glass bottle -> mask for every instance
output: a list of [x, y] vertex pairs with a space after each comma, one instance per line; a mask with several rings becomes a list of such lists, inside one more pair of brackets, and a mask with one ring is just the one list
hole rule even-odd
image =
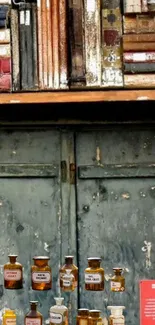
[[31, 266], [31, 279], [32, 289], [35, 290], [39, 290], [41, 291], [46, 290], [50, 290], [52, 287], [52, 275], [51, 268], [48, 264], [48, 262], [50, 258], [46, 256], [39, 256], [33, 258], [34, 262], [34, 265]]
[[114, 276], [111, 279], [111, 291], [116, 292], [123, 292], [125, 289], [125, 278], [123, 277], [121, 273], [122, 273], [122, 269], [120, 268], [113, 268], [114, 272]]
[[23, 288], [23, 268], [21, 264], [15, 261], [17, 260], [18, 255], [8, 255], [10, 261], [4, 265], [4, 287], [7, 289], [19, 289]]
[[26, 314], [25, 318], [24, 325], [42, 325], [43, 319], [43, 318], [42, 314], [38, 311], [37, 312], [37, 307], [38, 301], [30, 301], [30, 311]]
[[111, 315], [109, 317], [109, 325], [125, 325], [125, 318], [123, 314], [123, 310], [126, 308], [123, 306], [108, 306], [107, 309], [111, 310]]
[[100, 267], [101, 262], [101, 258], [95, 257], [91, 257], [93, 258], [88, 258], [88, 268], [85, 269], [85, 289], [88, 290], [96, 291], [100, 291], [104, 290], [104, 269]]
[[101, 311], [99, 310], [90, 310], [89, 313], [88, 321], [88, 325], [103, 325], [101, 314]]
[[4, 313], [3, 314], [3, 325], [16, 325], [16, 315], [14, 310], [6, 309]]
[[84, 309], [80, 308], [82, 309], [78, 309], [78, 314], [76, 318], [76, 325], [88, 325], [89, 310], [88, 309]]
[[69, 292], [74, 291], [75, 287], [75, 283], [74, 285], [75, 280], [74, 276], [71, 272], [73, 271], [70, 269], [66, 269], [66, 273], [63, 274], [62, 279], [62, 290], [66, 292]]
[[60, 285], [61, 289], [63, 287], [63, 283], [62, 278], [63, 274], [66, 273], [66, 269], [71, 269], [75, 279], [74, 283], [74, 287], [76, 288], [78, 284], [78, 268], [77, 266], [73, 264], [73, 261], [74, 257], [72, 256], [65, 256], [65, 263], [60, 269]]
[[50, 324], [55, 325], [55, 324], [68, 325], [68, 309], [67, 307], [63, 305], [64, 298], [58, 297], [60, 298], [54, 298], [56, 302], [56, 305], [52, 306], [50, 309]]

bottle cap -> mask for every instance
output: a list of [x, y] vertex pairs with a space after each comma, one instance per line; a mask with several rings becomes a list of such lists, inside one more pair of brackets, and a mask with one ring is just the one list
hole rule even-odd
[[34, 255], [33, 260], [49, 260], [51, 259], [47, 256], [35, 256]]
[[112, 269], [115, 271], [122, 272], [122, 268], [116, 267]]
[[89, 309], [80, 308], [79, 310], [78, 308], [78, 314], [81, 315], [87, 315], [85, 316], [89, 315]]
[[123, 313], [124, 308], [125, 310], [125, 306], [107, 306], [107, 309], [111, 310], [111, 314], [117, 316], [121, 316]]
[[102, 311], [98, 310], [89, 310], [90, 313], [100, 313]]
[[62, 304], [64, 300], [64, 298], [62, 297], [56, 297], [54, 298], [56, 302], [56, 305], [62, 305]]
[[101, 258], [99, 257], [90, 257], [86, 259], [89, 261], [94, 261], [92, 260], [97, 261], [101, 261]]

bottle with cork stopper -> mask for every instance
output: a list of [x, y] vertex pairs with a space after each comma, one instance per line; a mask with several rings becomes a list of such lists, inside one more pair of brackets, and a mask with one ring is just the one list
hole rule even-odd
[[64, 298], [60, 297], [55, 297], [56, 305], [52, 306], [50, 309], [50, 325], [55, 325], [59, 324], [64, 325], [68, 325], [68, 309], [67, 307], [63, 305]]
[[111, 311], [111, 315], [109, 317], [109, 325], [125, 325], [125, 318], [123, 314], [123, 310], [125, 309], [125, 306], [108, 306], [107, 309]]
[[111, 281], [111, 291], [116, 292], [121, 292], [125, 291], [125, 279], [122, 274], [122, 268], [113, 268], [114, 274], [113, 278], [112, 276], [110, 283]]
[[19, 255], [8, 255], [10, 261], [4, 265], [4, 287], [7, 289], [22, 289], [23, 287], [23, 266], [19, 263], [16, 260], [18, 256]]
[[77, 287], [78, 283], [78, 267], [73, 263], [74, 257], [75, 256], [65, 256], [65, 261], [64, 265], [60, 268], [59, 272], [60, 278], [60, 288], [64, 289], [63, 288], [63, 278], [62, 280], [63, 275], [67, 273], [66, 270], [71, 270], [71, 274], [73, 274], [75, 280], [74, 281], [74, 290]]
[[104, 270], [101, 266], [101, 258], [97, 257], [90, 257], [92, 258], [88, 258], [88, 266], [85, 270], [85, 288], [86, 290], [95, 291], [103, 291], [104, 289]]
[[38, 301], [30, 301], [30, 310], [26, 315], [24, 321], [24, 325], [42, 325], [43, 321], [43, 317], [41, 313], [38, 311], [37, 310]]

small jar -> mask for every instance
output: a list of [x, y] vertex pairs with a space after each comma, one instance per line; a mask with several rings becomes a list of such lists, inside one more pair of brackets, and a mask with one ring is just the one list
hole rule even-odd
[[50, 290], [52, 287], [52, 275], [51, 268], [48, 264], [48, 262], [50, 259], [49, 257], [45, 256], [39, 256], [33, 258], [34, 262], [34, 264], [35, 265], [31, 266], [31, 279], [32, 289], [35, 290], [41, 290], [39, 291]]
[[71, 273], [73, 274], [75, 279], [74, 284], [74, 288], [76, 288], [78, 284], [78, 268], [73, 262], [74, 257], [72, 256], [65, 256], [65, 261], [64, 265], [60, 268], [59, 272], [60, 276], [60, 288], [63, 288], [63, 283], [62, 278], [67, 269], [71, 269]]
[[74, 275], [71, 272], [73, 271], [70, 269], [66, 269], [66, 273], [63, 274], [62, 279], [63, 284], [62, 289], [62, 290], [66, 292], [70, 292], [74, 291], [75, 287], [74, 283], [75, 281]]
[[24, 321], [24, 325], [42, 325], [43, 321], [43, 318], [42, 314], [38, 311], [37, 310], [37, 306], [38, 302], [36, 301], [30, 301], [30, 310], [26, 315]]
[[120, 268], [113, 268], [114, 274], [113, 278], [112, 276], [110, 283], [111, 281], [111, 291], [116, 292], [121, 292], [125, 291], [125, 279], [122, 275], [121, 272], [122, 274], [122, 269]]
[[68, 325], [68, 308], [64, 305], [63, 304], [64, 298], [58, 297], [59, 298], [54, 298], [56, 302], [56, 304], [50, 308], [50, 325], [58, 325], [56, 324], [63, 325]]
[[116, 325], [120, 324], [121, 325], [125, 325], [125, 318], [123, 314], [123, 310], [126, 308], [123, 306], [108, 306], [107, 309], [109, 309], [111, 311], [111, 315], [109, 317], [109, 325]]
[[85, 269], [85, 288], [86, 290], [97, 291], [103, 291], [104, 289], [104, 269], [100, 267], [101, 262], [101, 258], [95, 257], [90, 257], [92, 258], [88, 258], [88, 268]]
[[12, 310], [6, 309], [3, 315], [3, 325], [16, 325], [16, 315], [14, 310]]
[[103, 325], [101, 314], [101, 311], [99, 310], [90, 310], [89, 313], [88, 321], [88, 325]]
[[10, 261], [4, 265], [4, 287], [7, 289], [19, 289], [23, 288], [23, 267], [20, 263], [16, 262], [18, 255], [10, 255], [8, 256], [10, 260]]
[[88, 325], [89, 319], [88, 321], [89, 314], [89, 310], [87, 309], [78, 309], [78, 314], [76, 318], [76, 325]]

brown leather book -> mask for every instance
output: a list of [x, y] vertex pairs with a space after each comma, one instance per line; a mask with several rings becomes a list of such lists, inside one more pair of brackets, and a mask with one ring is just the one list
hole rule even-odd
[[51, 0], [46, 0], [47, 19], [47, 41], [48, 39], [47, 46], [47, 60], [48, 62], [47, 73], [48, 89], [52, 89], [53, 87], [53, 57], [52, 40], [52, 9]]
[[155, 33], [153, 34], [147, 33], [145, 34], [133, 34], [123, 35], [123, 43], [134, 42], [138, 43], [139, 42], [146, 42], [144, 43], [151, 42], [155, 42]]
[[47, 89], [48, 87], [47, 73], [48, 69], [47, 51], [47, 46], [48, 42], [47, 35], [47, 13], [46, 0], [41, 0], [41, 5], [42, 23], [42, 48], [43, 66], [43, 79], [44, 89]]
[[155, 33], [155, 15], [151, 15], [147, 14], [144, 15], [140, 14], [142, 15], [124, 16], [123, 19], [123, 30], [124, 34], [132, 34], [137, 33], [135, 34], [151, 33]]
[[20, 89], [20, 69], [19, 50], [19, 22], [18, 11], [15, 9], [11, 9], [11, 38], [12, 56], [12, 90], [15, 91], [19, 91]]
[[128, 43], [123, 43], [123, 51], [137, 51], [135, 52], [140, 51], [154, 51], [155, 49], [155, 42], [147, 42], [145, 43], [141, 42], [135, 43], [137, 42], [126, 42]]
[[67, 23], [66, 0], [59, 0], [59, 39], [60, 45], [59, 43], [60, 55], [60, 87], [61, 89], [65, 89], [68, 88], [68, 69], [67, 50]]
[[140, 62], [146, 63], [144, 62], [155, 62], [155, 51], [149, 51], [151, 52], [147, 51], [149, 52], [124, 52], [123, 55], [123, 61], [127, 63], [137, 62], [141, 63]]
[[138, 88], [136, 89], [145, 88], [155, 88], [155, 75], [154, 73], [152, 74], [124, 74], [124, 87], [127, 88], [133, 89]]
[[60, 64], [59, 55], [59, 0], [53, 0], [52, 3], [52, 35], [53, 53], [53, 66], [54, 84], [54, 89], [59, 89], [60, 81], [60, 67], [59, 62]]
[[42, 53], [43, 49], [42, 40], [42, 19], [41, 4], [41, 0], [37, 0], [37, 27], [38, 43], [38, 74], [39, 84], [39, 88], [42, 89], [44, 88], [43, 77], [43, 58]]

